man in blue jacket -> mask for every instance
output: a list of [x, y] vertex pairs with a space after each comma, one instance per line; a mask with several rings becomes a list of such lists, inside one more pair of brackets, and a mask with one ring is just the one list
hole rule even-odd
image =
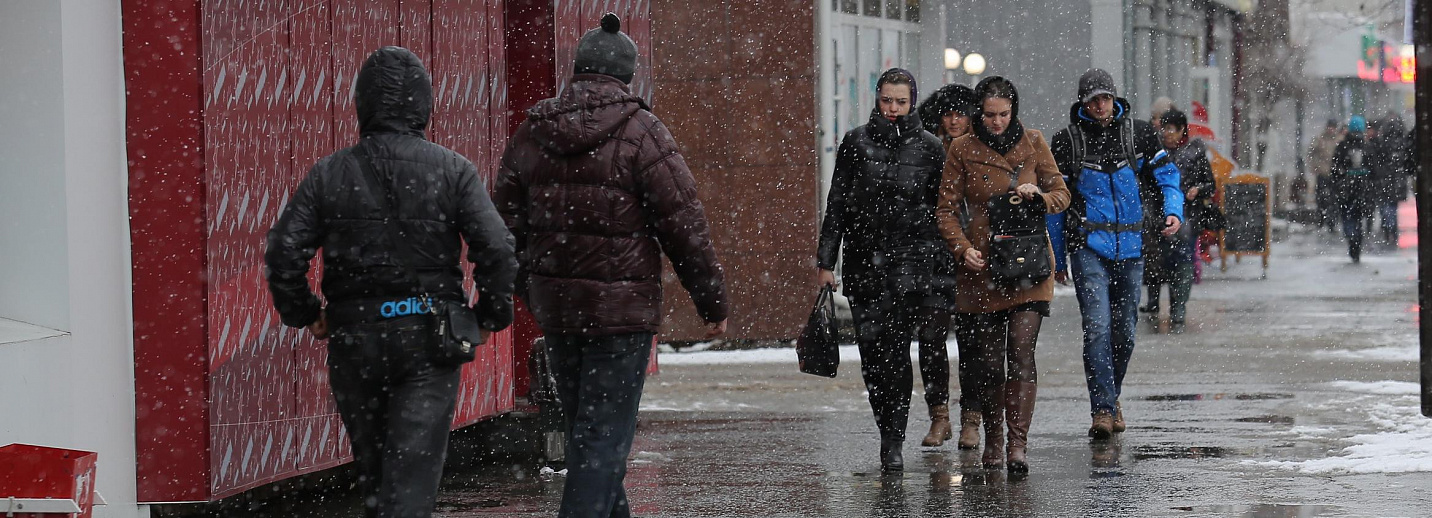
[[[1055, 135], [1050, 146], [1074, 198], [1068, 211], [1048, 221], [1056, 259], [1056, 280], [1067, 285], [1071, 270], [1081, 311], [1084, 336], [1084, 364], [1091, 404], [1092, 424], [1088, 435], [1104, 440], [1126, 428], [1118, 399], [1134, 346], [1143, 266], [1141, 234], [1144, 202], [1161, 204], [1165, 217], [1165, 236], [1177, 232], [1183, 219], [1184, 196], [1180, 189], [1180, 174], [1162, 147], [1157, 133], [1149, 122], [1133, 119], [1128, 101], [1117, 96], [1112, 77], [1101, 69], [1091, 69], [1079, 79], [1078, 101], [1071, 108], [1070, 125]], [[1156, 185], [1162, 200], [1141, 200], [1140, 184]]]

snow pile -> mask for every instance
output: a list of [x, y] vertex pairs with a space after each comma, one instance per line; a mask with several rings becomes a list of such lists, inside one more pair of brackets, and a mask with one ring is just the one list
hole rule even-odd
[[[796, 350], [793, 346], [744, 350], [683, 352], [665, 352], [659, 355], [659, 364], [663, 366], [680, 365], [730, 365], [753, 364], [790, 364], [794, 366], [797, 362]], [[842, 362], [854, 362], [859, 360], [859, 351], [856, 345], [841, 345], [839, 351]], [[950, 358], [957, 357], [957, 348], [953, 339], [946, 343]], [[911, 358], [918, 361], [918, 343], [911, 343]]]
[[1386, 362], [1419, 361], [1419, 349], [1415, 344], [1405, 346], [1385, 346], [1354, 350], [1341, 350], [1319, 351], [1314, 354], [1318, 357], [1358, 361], [1381, 361]]
[[1390, 395], [1413, 396], [1420, 395], [1420, 385], [1416, 383], [1397, 381], [1363, 382], [1349, 381], [1339, 381], [1328, 384], [1332, 387], [1343, 391], [1379, 395]]
[[1339, 450], [1339, 456], [1301, 461], [1281, 461], [1257, 462], [1257, 464], [1281, 468], [1309, 474], [1348, 474], [1432, 472], [1432, 420], [1421, 415], [1419, 405], [1419, 386], [1414, 383], [1391, 381], [1369, 383], [1361, 382], [1334, 382], [1329, 385], [1339, 390], [1363, 394], [1356, 403], [1366, 409], [1368, 421], [1380, 430], [1375, 433], [1358, 434], [1346, 439], [1351, 445]]
[[[659, 356], [659, 364], [663, 366], [676, 365], [719, 365], [742, 364], [797, 364], [796, 349], [792, 347], [780, 347], [743, 350], [664, 353]], [[851, 359], [858, 358], [858, 352], [855, 345], [840, 346], [841, 359]]]

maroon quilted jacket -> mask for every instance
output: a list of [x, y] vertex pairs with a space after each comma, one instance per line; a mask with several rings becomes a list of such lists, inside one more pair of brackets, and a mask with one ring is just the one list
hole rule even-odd
[[621, 81], [602, 75], [577, 75], [558, 97], [541, 101], [531, 109], [504, 152], [493, 201], [516, 239], [520, 265], [519, 295], [526, 300], [544, 333], [604, 335], [657, 331], [661, 322], [661, 252], [665, 252], [704, 321], [717, 322], [727, 319], [728, 306], [722, 270], [710, 240], [707, 221], [693, 178], [667, 129]]

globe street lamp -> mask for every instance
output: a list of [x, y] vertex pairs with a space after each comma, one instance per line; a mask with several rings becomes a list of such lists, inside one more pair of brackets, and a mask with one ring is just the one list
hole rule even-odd
[[963, 70], [968, 74], [977, 78], [981, 74], [986, 70], [986, 60], [980, 53], [970, 53], [963, 59]]
[[944, 67], [946, 71], [946, 83], [950, 83], [954, 82], [955, 75], [956, 71], [960, 69], [962, 61], [960, 53], [955, 48], [944, 48]]

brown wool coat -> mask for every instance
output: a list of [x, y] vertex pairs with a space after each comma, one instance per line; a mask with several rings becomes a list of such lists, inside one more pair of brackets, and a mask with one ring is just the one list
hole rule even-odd
[[[1030, 302], [1051, 301], [1053, 296], [1053, 278], [1027, 288], [998, 286], [993, 283], [987, 271], [974, 271], [965, 267], [963, 257], [966, 249], [973, 247], [989, 259], [990, 222], [986, 204], [992, 197], [1007, 194], [1010, 188], [1010, 172], [1023, 163], [1018, 184], [1034, 183], [1040, 188], [1045, 207], [1049, 213], [1059, 213], [1067, 208], [1071, 198], [1047, 142], [1038, 130], [1026, 130], [1025, 137], [1006, 155], [1002, 156], [972, 134], [954, 140], [949, 145], [936, 213], [939, 229], [958, 262], [957, 300], [958, 311], [964, 313], [981, 313], [1005, 310]], [[968, 228], [960, 226], [961, 212], [967, 208], [971, 213]]]

